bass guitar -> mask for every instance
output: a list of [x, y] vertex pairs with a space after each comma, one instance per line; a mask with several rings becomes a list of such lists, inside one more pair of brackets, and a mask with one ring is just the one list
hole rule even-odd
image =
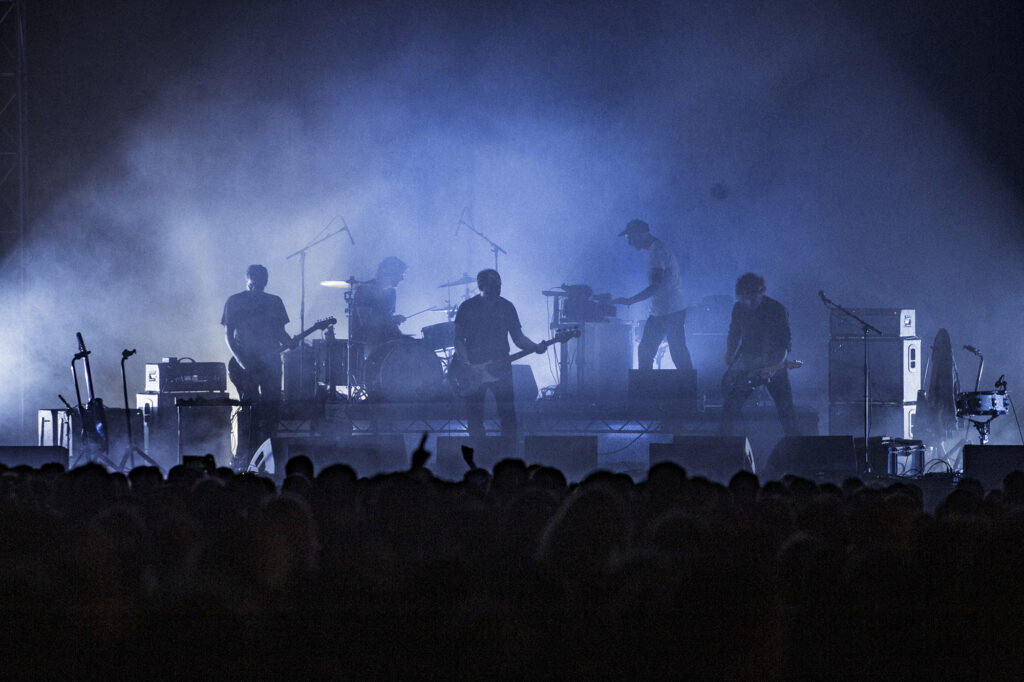
[[[449, 383], [456, 395], [465, 397], [479, 390], [484, 386], [499, 380], [504, 370], [512, 363], [537, 351], [531, 350], [523, 350], [510, 355], [506, 358], [482, 363], [470, 363], [455, 355], [449, 364], [446, 376]], [[543, 341], [538, 344], [544, 348], [556, 343], [564, 343], [571, 339], [581, 335], [581, 331], [577, 329], [567, 329], [558, 332], [552, 339]]]
[[[230, 380], [237, 386], [252, 380], [252, 378], [262, 373], [266, 366], [289, 348], [284, 347], [268, 356], [258, 357], [245, 357], [245, 368], [240, 364], [234, 356], [230, 359], [228, 365], [228, 372]], [[336, 317], [327, 317], [319, 320], [307, 329], [292, 337], [292, 347], [301, 342], [304, 338], [317, 331], [321, 331], [337, 323]]]
[[751, 389], [767, 384], [780, 371], [798, 369], [803, 366], [803, 362], [798, 360], [783, 360], [779, 362], [765, 362], [761, 359], [751, 360], [742, 360], [738, 358], [728, 368], [722, 378], [722, 387], [727, 393], [735, 389], [747, 387]]

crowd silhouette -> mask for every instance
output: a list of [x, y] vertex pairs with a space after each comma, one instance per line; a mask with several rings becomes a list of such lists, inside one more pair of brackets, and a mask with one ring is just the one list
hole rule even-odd
[[393, 678], [666, 678], [761, 679], [962, 676], [974, 679], [1018, 677], [1023, 667], [1015, 647], [1024, 634], [1024, 473], [1010, 473], [1001, 489], [986, 491], [966, 478], [930, 512], [921, 489], [910, 482], [869, 485], [853, 477], [838, 485], [794, 477], [761, 483], [751, 472], [738, 472], [726, 486], [691, 476], [672, 462], [656, 464], [642, 481], [601, 470], [572, 485], [559, 470], [506, 458], [489, 472], [473, 466], [459, 482], [435, 478], [428, 453], [417, 450], [407, 471], [360, 478], [344, 463], [319, 470], [303, 455], [289, 461], [281, 481], [208, 466], [178, 465], [164, 477], [157, 468], [138, 467], [125, 476], [92, 464], [66, 471], [60, 466], [0, 468], [0, 592], [7, 671], [33, 677], [143, 674], [147, 676]]

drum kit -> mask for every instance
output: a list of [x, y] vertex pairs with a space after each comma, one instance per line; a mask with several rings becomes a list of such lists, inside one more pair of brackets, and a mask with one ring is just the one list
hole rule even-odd
[[981, 445], [985, 445], [989, 442], [991, 420], [1010, 411], [1010, 401], [1007, 392], [1007, 383], [1003, 375], [995, 383], [996, 391], [979, 391], [981, 377], [984, 364], [984, 359], [980, 351], [971, 346], [964, 346], [964, 348], [979, 358], [979, 365], [974, 392], [959, 392], [956, 397], [957, 418], [967, 418], [975, 427], [979, 434], [979, 441]]
[[[446, 312], [447, 321], [422, 327], [420, 338], [408, 335], [385, 341], [367, 350], [364, 344], [346, 339], [335, 339], [332, 330], [321, 340], [313, 340], [305, 370], [315, 379], [312, 383], [289, 391], [289, 383], [286, 377], [286, 398], [293, 399], [313, 398], [308, 393], [344, 394], [354, 400], [371, 400], [377, 402], [405, 402], [434, 399], [451, 392], [444, 380], [445, 369], [454, 351], [455, 327], [453, 319], [458, 305], [452, 305], [451, 288], [466, 286], [464, 299], [469, 298], [469, 285], [476, 282], [474, 277], [465, 275], [438, 286], [450, 290], [444, 305], [429, 307], [409, 315], [406, 319], [428, 312]], [[355, 290], [365, 282], [351, 278], [347, 280], [326, 280], [319, 282], [322, 287], [343, 290], [345, 299], [348, 328], [352, 328], [352, 301]]]

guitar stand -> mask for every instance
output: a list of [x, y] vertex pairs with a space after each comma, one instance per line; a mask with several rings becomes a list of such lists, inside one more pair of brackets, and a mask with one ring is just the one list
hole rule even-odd
[[[89, 357], [91, 353], [86, 347], [81, 332], [77, 332], [79, 351], [72, 357], [71, 366], [76, 393], [77, 407], [81, 422], [82, 450], [78, 458], [69, 462], [69, 470], [78, 466], [84, 461], [98, 463], [110, 470], [116, 470], [115, 464], [109, 459], [109, 443], [104, 421], [103, 401], [95, 396]], [[83, 404], [76, 362], [82, 360], [89, 402]]]

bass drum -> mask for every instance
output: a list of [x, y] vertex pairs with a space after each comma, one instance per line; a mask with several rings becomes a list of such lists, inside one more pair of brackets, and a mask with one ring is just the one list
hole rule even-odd
[[420, 340], [408, 339], [398, 339], [383, 343], [371, 352], [364, 364], [364, 381], [370, 399], [393, 402], [409, 402], [436, 398], [441, 393], [443, 376], [441, 361], [429, 347]]

